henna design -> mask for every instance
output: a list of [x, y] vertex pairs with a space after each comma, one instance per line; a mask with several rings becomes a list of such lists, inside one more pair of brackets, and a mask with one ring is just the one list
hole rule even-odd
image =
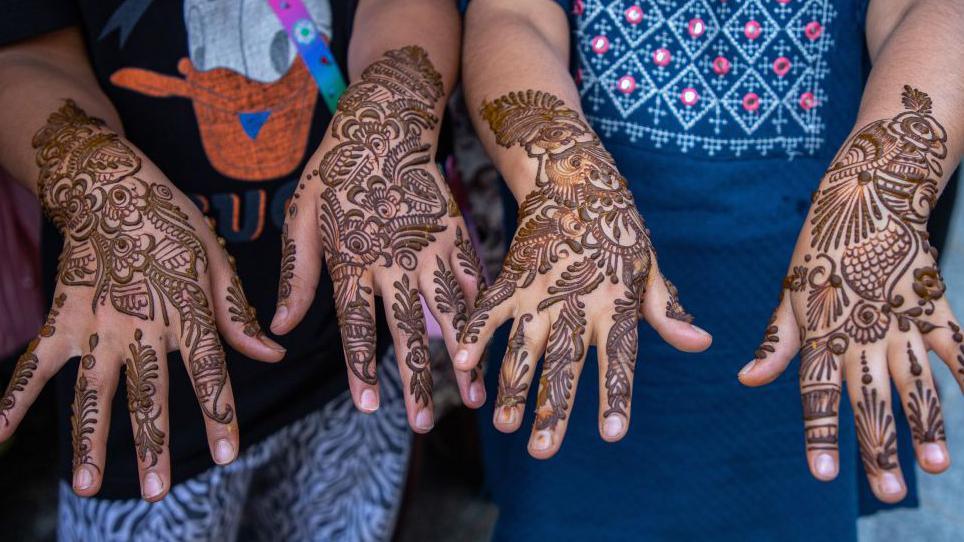
[[688, 323], [692, 323], [695, 318], [685, 310], [678, 299], [678, 290], [672, 282], [663, 277], [665, 283], [669, 294], [669, 300], [667, 301], [665, 315], [670, 318]]
[[481, 262], [476, 252], [468, 235], [463, 235], [462, 228], [457, 228], [455, 241], [456, 255], [460, 266], [465, 274], [475, 279], [477, 290], [480, 294], [486, 288], [486, 284]]
[[174, 194], [168, 186], [140, 178], [141, 158], [99, 119], [90, 117], [68, 99], [63, 107], [49, 116], [47, 123], [32, 139], [40, 172], [39, 190], [44, 210], [64, 235], [65, 245], [59, 267], [59, 282], [63, 285], [93, 289], [91, 309], [93, 313], [108, 302], [117, 312], [146, 321], [161, 317], [165, 325], [171, 324], [168, 306], [177, 310], [181, 337], [188, 353], [187, 362], [201, 406], [207, 416], [223, 424], [233, 420], [233, 409], [222, 397], [227, 377], [222, 350], [210, 302], [200, 282], [208, 264], [206, 252], [187, 215], [176, 203]]
[[861, 386], [862, 398], [857, 405], [856, 428], [862, 462], [868, 474], [877, 475], [883, 471], [897, 469], [896, 455], [897, 453], [896, 442], [897, 437], [892, 414], [885, 401], [878, 397], [878, 389]]
[[436, 269], [433, 281], [436, 286], [434, 299], [439, 311], [443, 314], [451, 314], [452, 324], [457, 336], [463, 332], [467, 318], [467, 304], [462, 291], [457, 282], [455, 275], [446, 265], [440, 256], [436, 256]]
[[779, 342], [779, 328], [775, 323], [777, 316], [776, 309], [771, 315], [761, 343], [755, 351], [754, 354], [755, 359], [761, 360], [766, 358], [768, 354], [775, 352], [775, 344]]
[[234, 275], [231, 279], [231, 285], [228, 287], [226, 299], [229, 305], [230, 321], [242, 323], [243, 327], [243, 332], [246, 336], [253, 337], [263, 336], [263, 332], [257, 319], [256, 310], [248, 302], [238, 275]]
[[405, 343], [408, 350], [405, 359], [405, 364], [412, 372], [409, 388], [412, 396], [416, 403], [424, 405], [430, 404], [432, 397], [432, 391], [433, 383], [431, 371], [431, 363], [427, 346], [424, 339], [425, 321], [418, 290], [411, 287], [408, 275], [403, 275], [401, 281], [394, 281], [395, 295], [395, 302], [392, 306], [394, 318], [397, 322], [399, 330], [405, 335]]
[[907, 354], [911, 374], [915, 377], [914, 388], [908, 394], [908, 401], [906, 405], [907, 415], [914, 440], [920, 444], [947, 440], [938, 397], [936, 392], [932, 386], [925, 384], [922, 378], [923, 368], [912, 350], [910, 342], [907, 342]]
[[156, 465], [159, 456], [163, 451], [165, 435], [157, 425], [157, 420], [162, 414], [155, 382], [159, 375], [158, 359], [156, 351], [149, 345], [142, 344], [143, 332], [137, 328], [134, 335], [134, 342], [129, 345], [131, 357], [125, 359], [128, 403], [128, 408], [134, 419], [135, 427], [134, 441], [138, 457], [146, 466], [152, 467]]
[[0, 402], [0, 418], [6, 427], [9, 423], [7, 413], [16, 406], [16, 394], [24, 391], [26, 387], [34, 376], [39, 364], [39, 360], [35, 352], [43, 339], [52, 337], [56, 331], [56, 320], [67, 298], [66, 294], [62, 293], [54, 298], [54, 305], [49, 312], [36, 337], [30, 341], [24, 353], [19, 356], [14, 368], [12, 377]]
[[71, 427], [72, 447], [73, 451], [72, 466], [75, 471], [79, 465], [85, 464], [92, 466], [99, 471], [99, 467], [94, 464], [91, 456], [92, 448], [91, 436], [95, 431], [99, 410], [97, 406], [97, 390], [89, 386], [88, 380], [84, 371], [92, 369], [96, 366], [96, 359], [93, 353], [99, 342], [99, 336], [95, 333], [90, 336], [88, 340], [89, 352], [81, 357], [81, 365], [82, 369], [75, 386], [72, 408]]
[[436, 235], [446, 230], [445, 218], [453, 212], [450, 200], [432, 168], [432, 147], [428, 133], [438, 128], [439, 120], [435, 110], [444, 93], [441, 76], [432, 65], [425, 50], [415, 45], [386, 52], [383, 58], [368, 66], [343, 95], [330, 126], [330, 135], [336, 142], [304, 180], [321, 184], [320, 223], [325, 259], [333, 280], [339, 324], [345, 337], [344, 347], [350, 369], [362, 381], [374, 385], [374, 317], [368, 300], [372, 291], [359, 283], [363, 271], [379, 262], [386, 267], [397, 265], [406, 270], [415, 270], [418, 252], [436, 240]]
[[510, 339], [507, 347], [506, 360], [503, 365], [499, 377], [499, 386], [495, 406], [499, 408], [513, 408], [518, 405], [525, 405], [529, 385], [526, 378], [530, 370], [529, 353], [526, 349], [525, 332], [526, 325], [533, 320], [532, 314], [526, 313], [520, 316], [518, 325], [515, 332]]
[[494, 308], [510, 299], [516, 290], [531, 287], [538, 275], [546, 275], [554, 269], [563, 269], [548, 287], [539, 311], [558, 304], [560, 313], [550, 329], [549, 342], [539, 386], [536, 422], [537, 429], [550, 429], [566, 417], [574, 378], [573, 363], [579, 363], [585, 353], [586, 318], [584, 297], [606, 282], [629, 289], [616, 304], [615, 321], [606, 343], [613, 351], [609, 381], [613, 412], [621, 412], [628, 401], [629, 355], [636, 337], [626, 324], [630, 318], [627, 307], [634, 307], [651, 267], [651, 246], [646, 228], [638, 213], [625, 179], [619, 175], [612, 158], [588, 125], [558, 97], [539, 91], [531, 90], [511, 93], [483, 104], [481, 114], [494, 133], [497, 143], [508, 149], [518, 144], [538, 165], [535, 189], [526, 196], [519, 208], [519, 226], [498, 279], [479, 296], [474, 312], [465, 327], [464, 342], [477, 342], [481, 328]]
[[[292, 289], [291, 284], [291, 280], [294, 276], [294, 272], [296, 259], [296, 245], [289, 236], [287, 223], [283, 228], [282, 237], [282, 252], [278, 299], [281, 304], [290, 297]], [[295, 209], [294, 205], [290, 205], [289, 209]]]

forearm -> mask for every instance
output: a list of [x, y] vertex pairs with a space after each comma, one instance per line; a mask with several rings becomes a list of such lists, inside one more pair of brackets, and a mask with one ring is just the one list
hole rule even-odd
[[512, 92], [541, 91], [560, 99], [582, 119], [579, 95], [568, 68], [569, 46], [569, 31], [565, 13], [551, 0], [532, 0], [525, 2], [510, 0], [475, 0], [470, 3], [466, 19], [463, 66], [463, 86], [469, 111], [483, 144], [519, 201], [533, 188], [534, 178], [533, 169], [535, 164], [523, 153], [499, 145], [493, 132], [482, 114], [482, 105]]
[[906, 84], [928, 94], [932, 101], [931, 114], [946, 132], [946, 157], [940, 160], [943, 173], [938, 180], [941, 189], [958, 163], [964, 150], [964, 73], [960, 70], [964, 62], [964, 50], [960, 46], [960, 29], [964, 22], [964, 5], [954, 0], [921, 0], [913, 3], [896, 22], [890, 22], [892, 7], [887, 1], [875, 0], [868, 13], [868, 44], [873, 62], [873, 67], [865, 88], [855, 128], [855, 133], [874, 121], [893, 118], [905, 109], [900, 98]]
[[34, 135], [45, 125], [49, 116], [63, 106], [66, 99], [70, 99], [91, 116], [103, 119], [109, 128], [120, 133], [121, 127], [116, 111], [101, 91], [86, 59], [82, 40], [76, 30], [67, 30], [0, 49], [0, 126], [0, 166], [21, 184], [36, 192], [40, 169], [33, 144]]

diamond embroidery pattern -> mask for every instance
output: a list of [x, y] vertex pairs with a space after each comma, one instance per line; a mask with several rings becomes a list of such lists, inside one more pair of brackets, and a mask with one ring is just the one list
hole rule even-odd
[[[821, 115], [828, 97], [822, 85], [829, 75], [827, 57], [834, 44], [830, 30], [837, 15], [832, 0], [756, 0], [719, 2], [712, 0], [581, 0], [575, 17], [580, 91], [589, 119], [604, 137], [625, 136], [631, 143], [644, 142], [656, 147], [711, 155], [813, 155], [823, 146], [826, 127]], [[604, 37], [608, 47], [592, 48], [592, 39]]]

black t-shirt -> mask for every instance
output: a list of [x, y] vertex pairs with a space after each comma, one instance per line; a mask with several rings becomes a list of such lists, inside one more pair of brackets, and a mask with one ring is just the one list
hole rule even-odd
[[[74, 25], [81, 27], [99, 84], [119, 113], [127, 137], [166, 173], [167, 177], [213, 219], [237, 265], [242, 282], [265, 330], [275, 309], [285, 202], [291, 195], [307, 159], [319, 145], [331, 116], [317, 87], [267, 2], [135, 0], [8, 0], [0, 20], [0, 43], [8, 43]], [[247, 359], [225, 345], [243, 449], [320, 406], [348, 387], [330, 282], [323, 271], [313, 308], [293, 332], [279, 340], [289, 351], [280, 364], [266, 364]], [[212, 466], [199, 407], [178, 353], [170, 353], [170, 443], [175, 484]], [[114, 399], [104, 483], [101, 498], [134, 498], [140, 494], [123, 380]], [[305, 5], [320, 31], [329, 38], [330, 47], [344, 75], [355, 1], [305, 0]], [[69, 415], [77, 364], [72, 362], [57, 376], [63, 477], [70, 479]], [[44, 232], [44, 266], [48, 286], [53, 287], [60, 237], [48, 222]], [[379, 338], [388, 336], [381, 321]]]

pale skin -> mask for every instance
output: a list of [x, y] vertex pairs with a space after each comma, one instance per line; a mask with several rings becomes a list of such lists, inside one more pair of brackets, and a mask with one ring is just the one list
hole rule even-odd
[[[891, 119], [905, 111], [900, 99], [905, 84], [923, 91], [933, 100], [932, 116], [946, 131], [946, 156], [935, 156], [932, 176], [938, 196], [960, 161], [964, 146], [964, 81], [960, 69], [964, 56], [959, 44], [959, 29], [964, 22], [964, 7], [958, 2], [935, 0], [896, 3], [877, 0], [871, 3], [867, 15], [867, 45], [874, 65], [865, 89], [852, 136], [879, 119]], [[933, 301], [933, 311], [919, 316], [924, 326], [912, 325], [902, 330], [893, 317], [881, 338], [864, 346], [851, 340], [851, 347], [834, 356], [837, 368], [829, 373], [833, 385], [844, 386], [858, 415], [858, 433], [861, 429], [861, 411], [876, 398], [864, 392], [879, 394], [883, 415], [891, 415], [891, 402], [899, 400], [907, 407], [935, 388], [927, 353], [933, 350], [949, 367], [963, 386], [958, 358], [961, 352], [952, 323], [958, 322], [944, 296]], [[796, 291], [786, 291], [775, 313], [773, 351], [745, 365], [738, 377], [747, 386], [761, 386], [775, 380], [786, 368], [802, 346], [820, 344], [814, 338], [830, 328], [822, 322], [808, 330], [808, 286]], [[889, 460], [865, 461], [868, 479], [876, 497], [885, 502], [898, 502], [905, 496], [908, 489], [898, 466], [879, 468]], [[923, 438], [915, 437], [915, 452], [921, 469], [934, 475], [948, 469], [951, 458], [941, 431], [936, 439], [932, 431]], [[832, 445], [808, 446], [807, 459], [813, 476], [828, 482], [839, 474], [839, 457], [835, 440]], [[800, 234], [790, 267], [812, 264], [812, 240], [821, 234], [812, 221], [821, 214], [815, 203]], [[915, 289], [913, 273], [908, 272], [896, 280], [893, 291], [902, 299], [915, 301], [938, 290]], [[838, 270], [848, 267], [844, 249], [830, 247], [822, 261]], [[934, 255], [922, 249], [907, 266], [911, 270], [936, 267]], [[924, 412], [925, 422], [940, 416], [939, 405], [933, 393], [936, 410]], [[817, 188], [818, 194], [833, 184], [830, 170]], [[801, 371], [801, 387], [809, 386], [813, 373]], [[891, 397], [891, 382], [897, 387], [898, 397]], [[895, 305], [898, 311], [908, 306]]]
[[[424, 323], [416, 320], [410, 328], [402, 327], [398, 319], [413, 316], [395, 296], [404, 283], [406, 291], [416, 290], [433, 316], [439, 321], [450, 356], [457, 350], [455, 319], [460, 311], [447, 310], [437, 302], [435, 274], [441, 264], [454, 275], [456, 293], [471, 307], [478, 293], [476, 280], [459, 265], [457, 239], [468, 240], [468, 229], [456, 211], [431, 221], [433, 239], [414, 252], [418, 261], [405, 267], [396, 259], [387, 262], [384, 257], [362, 265], [340, 266], [329, 257], [349, 254], [348, 226], [329, 240], [324, 233], [325, 224], [336, 224], [339, 219], [322, 200], [326, 187], [336, 188], [339, 209], [355, 209], [341, 180], [323, 167], [330, 153], [351, 137], [331, 129], [309, 162], [292, 204], [298, 210], [286, 213], [286, 229], [295, 249], [288, 288], [283, 287], [271, 328], [274, 333], [286, 334], [302, 320], [313, 300], [321, 272], [332, 274], [337, 288], [360, 292], [364, 307], [360, 313], [366, 321], [374, 321], [374, 296], [382, 297], [402, 378], [409, 424], [415, 432], [424, 433], [434, 427], [435, 417], [429, 382], [427, 393], [413, 383], [413, 369], [404, 361], [422, 353], [428, 343]], [[362, 77], [365, 70], [384, 59], [387, 52], [416, 47], [425, 52], [432, 70], [441, 77], [441, 96], [429, 98], [431, 113], [439, 120], [444, 112], [446, 101], [458, 76], [460, 28], [459, 16], [453, 2], [426, 0], [409, 0], [387, 3], [367, 1], [359, 3], [349, 51], [348, 71], [350, 87], [346, 95], [356, 89], [377, 88]], [[379, 408], [378, 381], [369, 366], [375, 364], [365, 356], [364, 365], [349, 363], [348, 379], [353, 401], [359, 410], [370, 414]], [[419, 142], [428, 145], [430, 158], [418, 169], [426, 173], [443, 199], [452, 200], [447, 184], [434, 163], [441, 123], [432, 121], [430, 127], [421, 130]], [[464, 404], [477, 409], [485, 401], [485, 391], [478, 373], [457, 369], [456, 378]], [[340, 324], [347, 359], [354, 358], [350, 345], [367, 352], [374, 352], [374, 328], [359, 339], [348, 323]], [[366, 188], [377, 173], [384, 173], [383, 162], [374, 157], [374, 172], [358, 182], [366, 198], [376, 193]], [[358, 118], [358, 104], [342, 102], [336, 115], [348, 120]], [[382, 174], [387, 187], [403, 188], [402, 176]], [[358, 149], [369, 159], [378, 153], [359, 139]], [[368, 249], [350, 253], [349, 263], [365, 258]], [[391, 113], [385, 113], [379, 100], [372, 108], [391, 119]], [[401, 63], [396, 60], [387, 63], [398, 67]]]
[[[509, 0], [476, 0], [470, 3], [466, 19], [463, 71], [463, 83], [469, 109], [479, 136], [516, 199], [520, 202], [536, 188], [537, 164], [518, 146], [499, 145], [488, 122], [481, 115], [482, 106], [512, 92], [531, 90], [544, 92], [558, 98], [584, 122], [577, 89], [568, 71], [569, 29], [564, 12], [554, 2], [516, 2]], [[512, 395], [507, 386], [530, 388], [538, 369], [537, 362], [545, 354], [571, 367], [573, 377], [560, 422], [533, 428], [527, 449], [533, 457], [544, 459], [553, 456], [562, 446], [576, 388], [585, 357], [585, 349], [573, 348], [567, 354], [547, 348], [551, 331], [560, 314], [560, 303], [538, 309], [550, 287], [562, 278], [575, 258], [569, 255], [525, 287], [517, 288], [507, 301], [500, 303], [488, 314], [475, 341], [463, 338], [455, 360], [457, 369], [468, 370], [478, 364], [492, 335], [499, 326], [510, 319], [514, 321], [510, 336], [515, 335], [524, 321], [524, 335], [515, 349], [511, 348], [501, 365], [502, 374], [500, 395]], [[630, 287], [622, 280], [610, 282], [604, 284], [581, 298], [586, 308], [586, 326], [582, 344], [599, 346], [600, 396], [598, 427], [603, 440], [614, 442], [624, 437], [629, 427], [631, 389], [625, 392], [627, 403], [620, 413], [612, 413], [608, 399], [609, 391], [604, 385], [608, 364], [605, 345], [617, 311], [614, 302]], [[640, 301], [638, 318], [646, 321], [670, 344], [683, 352], [700, 352], [711, 346], [712, 338], [707, 332], [688, 322], [668, 316], [669, 287], [660, 274], [655, 254], [648, 250], [651, 266], [643, 281], [645, 289]], [[511, 432], [520, 428], [526, 403], [511, 401], [497, 404], [493, 422], [500, 431]], [[519, 359], [527, 360], [530, 367], [519, 380], [513, 373], [520, 364]], [[539, 411], [545, 407], [541, 397], [533, 407]], [[632, 335], [631, 350], [636, 350], [636, 337]], [[638, 214], [632, 209], [632, 220], [638, 220]], [[657, 244], [660, 232], [654, 232]]]
[[[112, 137], [141, 164], [136, 176], [144, 185], [126, 177], [116, 185], [132, 190], [137, 186], [150, 185], [170, 194], [170, 202], [185, 214], [183, 224], [199, 241], [196, 285], [205, 301], [199, 307], [201, 318], [216, 325], [210, 359], [218, 359], [223, 367], [224, 354], [217, 335], [248, 358], [276, 363], [284, 356], [284, 348], [249, 326], [231, 315], [230, 289], [237, 280], [230, 257], [201, 213], [147, 157], [125, 138], [116, 110], [99, 88], [89, 63], [79, 29], [67, 29], [0, 49], [0, 109], [6, 129], [0, 133], [0, 164], [13, 178], [35, 193], [39, 193], [37, 151], [31, 144], [35, 133], [46, 125], [49, 116], [71, 100], [88, 115], [105, 121], [96, 131], [106, 137]], [[136, 364], [151, 359], [141, 351], [135, 356], [132, 343], [157, 352], [156, 376], [147, 376], [140, 403], [157, 415], [153, 428], [165, 435], [156, 451], [138, 457], [142, 496], [147, 501], [161, 500], [171, 488], [168, 410], [168, 371], [166, 352], [179, 351], [188, 360], [189, 338], [183, 334], [181, 314], [169, 309], [166, 323], [158, 310], [153, 317], [140, 317], [118, 311], [109, 301], [94, 306], [93, 288], [66, 284], [59, 280], [55, 293], [56, 326], [56, 333], [42, 330], [34, 351], [38, 365], [22, 387], [10, 386], [6, 398], [11, 406], [0, 421], [0, 442], [10, 438], [46, 382], [72, 358], [92, 354], [97, 359], [79, 370], [78, 389], [96, 392], [96, 401], [87, 406], [95, 409], [87, 439], [78, 443], [86, 449], [84, 460], [74, 464], [73, 489], [80, 496], [93, 496], [99, 491], [106, 462], [110, 408], [115, 392], [125, 393], [120, 371], [127, 359]], [[239, 448], [239, 434], [230, 382], [225, 376], [222, 390], [208, 406], [213, 415], [204, 416], [209, 447], [216, 464], [228, 464], [236, 458]], [[161, 239], [165, 236], [147, 224], [129, 225], [131, 237]], [[68, 225], [65, 234], [78, 233]], [[138, 427], [132, 412], [135, 434]]]

